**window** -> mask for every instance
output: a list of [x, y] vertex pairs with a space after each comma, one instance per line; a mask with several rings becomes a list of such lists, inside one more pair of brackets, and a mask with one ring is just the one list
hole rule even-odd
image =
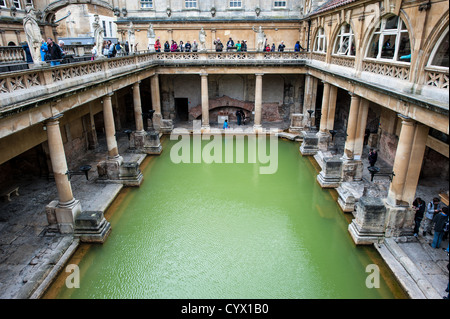
[[341, 26], [340, 31], [336, 39], [336, 40], [333, 53], [338, 55], [349, 56], [355, 56], [356, 51], [355, 46], [354, 39], [354, 35], [351, 27], [349, 24], [345, 24]]
[[33, 3], [33, 1], [31, 0], [26, 0], [25, 3], [26, 6], [34, 6]]
[[440, 39], [439, 38], [438, 44], [432, 52], [429, 64], [431, 66], [445, 67], [449, 68], [449, 33], [448, 28], [447, 26], [447, 31], [443, 33], [443, 34]]
[[411, 48], [408, 31], [404, 22], [397, 16], [392, 16], [383, 19], [375, 30], [369, 45], [366, 57], [376, 59], [410, 62]]
[[0, 0], [0, 7], [6, 7], [6, 0]]
[[319, 28], [319, 29], [316, 36], [315, 41], [314, 47], [313, 51], [321, 53], [326, 53], [327, 48], [326, 45], [326, 38], [325, 33], [323, 28]]
[[113, 34], [112, 23], [110, 20], [109, 24], [110, 36], [113, 37]]
[[106, 27], [106, 23], [103, 19], [102, 23], [103, 27], [104, 37], [107, 37]]
[[197, 0], [185, 0], [185, 8], [197, 8]]
[[153, 8], [153, 0], [142, 0], [140, 1], [141, 3], [141, 8]]
[[282, 8], [286, 7], [286, 1], [274, 1], [274, 7], [279, 8], [281, 7]]
[[21, 9], [21, 5], [19, 0], [14, 0], [12, 1], [13, 7], [14, 5], [17, 9]]
[[241, 0], [237, 1], [231, 0], [229, 4], [230, 8], [241, 8], [242, 6], [242, 2]]

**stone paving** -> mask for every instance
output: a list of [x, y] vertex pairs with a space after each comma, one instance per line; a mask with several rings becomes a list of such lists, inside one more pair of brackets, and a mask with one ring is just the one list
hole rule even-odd
[[[34, 291], [42, 289], [41, 284], [49, 274], [53, 274], [67, 251], [71, 251], [76, 243], [71, 236], [65, 236], [54, 232], [48, 226], [45, 210], [45, 206], [58, 197], [54, 180], [36, 179], [22, 179], [17, 181], [20, 185], [19, 196], [13, 196], [11, 202], [0, 202], [0, 299], [31, 298]], [[409, 262], [403, 264], [414, 264], [415, 270], [420, 272], [422, 277], [431, 285], [436, 293], [431, 295], [436, 298], [444, 296], [444, 291], [448, 282], [448, 255], [444, 250], [431, 248], [428, 244], [432, 240], [431, 236], [418, 238], [404, 238], [396, 243], [401, 252], [397, 256], [391, 255], [393, 261], [400, 256], [407, 256]], [[93, 168], [89, 174], [89, 181], [83, 176], [72, 176], [71, 182], [75, 198], [81, 201], [83, 210], [100, 210], [104, 211], [121, 190], [122, 185], [97, 183], [96, 163], [106, 158], [106, 142], [99, 136], [99, 147], [94, 151], [89, 151], [80, 165], [89, 163]], [[442, 187], [440, 183], [435, 180], [426, 180], [418, 186], [417, 194], [428, 201], [440, 191]], [[142, 161], [144, 155], [126, 152], [129, 142], [126, 135], [117, 133], [119, 151], [126, 161]], [[399, 278], [404, 275], [408, 277], [407, 284], [414, 285], [411, 269], [398, 267]], [[388, 185], [390, 180], [386, 177], [379, 177], [377, 184], [382, 185]], [[280, 123], [272, 125], [265, 128], [287, 128], [286, 124]], [[370, 176], [369, 172], [364, 172], [364, 183], [370, 184]], [[184, 123], [183, 127], [191, 129], [193, 123]], [[419, 292], [415, 295], [418, 299], [425, 296]], [[448, 240], [441, 245], [447, 248]], [[367, 161], [366, 154], [362, 161]], [[408, 290], [417, 288], [404, 287]], [[380, 188], [387, 190], [385, 186]], [[242, 128], [252, 126], [247, 125]]]

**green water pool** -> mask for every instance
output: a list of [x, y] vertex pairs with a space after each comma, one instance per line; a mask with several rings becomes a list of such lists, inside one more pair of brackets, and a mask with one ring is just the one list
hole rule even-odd
[[[259, 172], [260, 163], [222, 164], [174, 164], [169, 151], [176, 142], [167, 138], [163, 140], [164, 151], [160, 156], [147, 158], [143, 169], [144, 181], [140, 188], [126, 189], [106, 215], [112, 226], [112, 233], [103, 245], [81, 245], [79, 254], [68, 263], [77, 263], [80, 270], [80, 288], [68, 288], [62, 283], [68, 274], [62, 272], [59, 279], [47, 293], [46, 298], [175, 298], [254, 299], [279, 298], [288, 299], [311, 298], [405, 298], [404, 294], [373, 248], [355, 246], [347, 230], [350, 218], [341, 212], [331, 191], [322, 189], [316, 182], [317, 171], [308, 158], [300, 156], [298, 143], [282, 140], [278, 141], [278, 168], [275, 174], [264, 175]], [[379, 288], [368, 288], [366, 266], [376, 264], [381, 270]]]

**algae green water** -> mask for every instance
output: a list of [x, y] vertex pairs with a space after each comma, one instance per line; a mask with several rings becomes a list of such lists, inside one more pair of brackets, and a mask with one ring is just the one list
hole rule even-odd
[[[340, 210], [330, 191], [321, 189], [315, 180], [317, 173], [310, 161], [299, 154], [298, 143], [280, 140], [278, 146], [278, 171], [273, 175], [259, 175], [260, 164], [245, 163], [241, 164], [176, 164], [171, 161], [170, 150], [176, 141], [163, 141], [164, 150], [161, 156], [151, 159], [144, 171], [144, 181], [140, 188], [129, 190], [109, 218], [112, 226], [112, 232], [104, 245], [92, 245], [79, 261], [81, 279], [79, 288], [60, 287], [54, 298], [214, 298], [219, 299], [258, 298], [399, 298], [404, 296], [389, 273], [384, 269], [372, 248], [355, 246], [347, 230], [348, 220]], [[380, 287], [371, 289], [366, 286], [366, 279], [372, 273], [366, 272], [366, 266], [376, 263], [381, 266]]]

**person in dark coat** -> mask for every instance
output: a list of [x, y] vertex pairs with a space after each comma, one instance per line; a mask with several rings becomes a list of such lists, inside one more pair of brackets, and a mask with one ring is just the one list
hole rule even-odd
[[50, 61], [52, 66], [59, 65], [62, 58], [62, 55], [60, 47], [50, 38], [49, 37], [47, 41], [48, 51], [46, 55], [46, 61]]
[[433, 219], [433, 224], [435, 224], [434, 231], [434, 238], [431, 247], [436, 248], [440, 248], [440, 246], [444, 232], [445, 227], [447, 222], [448, 222], [448, 207], [442, 207], [442, 208], [439, 213], [436, 214]]
[[29, 48], [28, 43], [25, 42], [22, 46], [23, 50], [25, 51], [26, 57], [26, 62], [29, 63], [33, 63], [33, 59], [31, 55], [30, 49]]
[[425, 208], [426, 205], [424, 201], [419, 197], [415, 199], [413, 203], [413, 207], [416, 213], [415, 212], [415, 217], [414, 219], [415, 223], [414, 230], [413, 232], [415, 237], [418, 237], [419, 230], [421, 222], [424, 216]]
[[375, 164], [377, 160], [377, 154], [376, 150], [372, 149], [370, 149], [368, 158], [370, 166], [373, 167]]

